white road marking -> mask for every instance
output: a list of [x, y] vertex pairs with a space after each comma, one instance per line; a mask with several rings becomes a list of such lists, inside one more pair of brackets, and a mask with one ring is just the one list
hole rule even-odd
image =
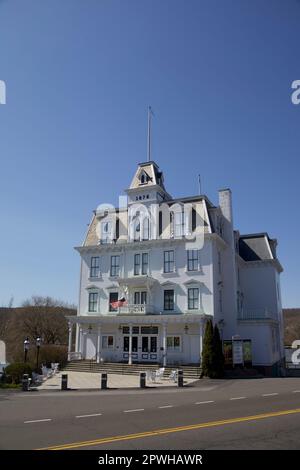
[[300, 390], [295, 390], [291, 393], [300, 393]]
[[214, 403], [214, 401], [210, 400], [208, 401], [197, 402], [194, 404], [198, 405], [201, 404], [205, 404]]
[[272, 393], [264, 394], [261, 396], [266, 397], [278, 395], [277, 391], [276, 393]]
[[246, 397], [234, 397], [230, 398], [230, 400], [237, 400], [246, 399]]
[[24, 421], [24, 424], [34, 423], [43, 422], [52, 421], [52, 419], [42, 419], [38, 420], [34, 420]]
[[101, 413], [99, 413], [97, 414], [80, 415], [74, 417], [76, 418], [84, 418], [91, 417], [100, 416], [103, 414]]
[[165, 406], [160, 406], [157, 408], [162, 409], [167, 408], [171, 408], [174, 406], [172, 405], [163, 405]]
[[122, 412], [126, 413], [135, 412], [144, 411], [144, 409], [133, 409], [131, 410], [125, 410]]

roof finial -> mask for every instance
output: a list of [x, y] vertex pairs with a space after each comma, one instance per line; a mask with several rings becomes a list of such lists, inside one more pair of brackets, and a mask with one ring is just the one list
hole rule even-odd
[[148, 109], [148, 137], [147, 154], [147, 161], [149, 162], [151, 159], [151, 120], [152, 116], [154, 116], [151, 106], [149, 106]]

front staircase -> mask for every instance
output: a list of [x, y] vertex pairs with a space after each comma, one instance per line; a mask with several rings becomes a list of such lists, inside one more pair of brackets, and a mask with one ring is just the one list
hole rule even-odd
[[[98, 363], [93, 360], [75, 360], [67, 363], [63, 371], [89, 372], [100, 373], [105, 372], [109, 374], [130, 375], [134, 375], [138, 376], [140, 372], [145, 372], [149, 370], [156, 370], [162, 366], [158, 364], [148, 364], [142, 363], [129, 365], [126, 363], [111, 363], [107, 362], [103, 363]], [[173, 370], [179, 369], [183, 369], [184, 378], [193, 379], [200, 379], [201, 370], [200, 367], [191, 365], [184, 365], [182, 366], [168, 366], [165, 368], [164, 377], [168, 377]]]

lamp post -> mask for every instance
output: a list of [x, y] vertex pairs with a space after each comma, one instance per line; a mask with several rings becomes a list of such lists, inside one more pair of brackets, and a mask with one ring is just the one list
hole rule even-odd
[[37, 353], [36, 364], [36, 369], [38, 369], [39, 363], [39, 355], [41, 343], [41, 338], [39, 337], [37, 337], [36, 340]]
[[24, 341], [24, 363], [28, 362], [27, 361], [27, 357], [30, 343], [28, 336]]

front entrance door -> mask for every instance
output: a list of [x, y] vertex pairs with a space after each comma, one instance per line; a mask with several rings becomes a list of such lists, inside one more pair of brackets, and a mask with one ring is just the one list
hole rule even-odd
[[[139, 337], [137, 336], [132, 336], [132, 359], [133, 361], [137, 361], [139, 359], [138, 356], [138, 341]], [[123, 339], [123, 357], [124, 359], [128, 359], [129, 347], [129, 336], [124, 336]]]
[[[137, 362], [158, 362], [158, 326], [136, 326], [132, 326], [132, 361]], [[130, 339], [128, 326], [124, 326], [122, 329], [123, 335], [123, 349], [122, 356], [123, 360], [127, 360], [129, 357], [129, 339]]]
[[97, 343], [97, 336], [94, 334], [88, 334], [84, 335], [85, 339], [84, 344], [84, 352], [83, 357], [86, 359], [96, 359], [96, 355], [97, 349], [96, 345]]
[[141, 355], [140, 360], [143, 361], [156, 362], [157, 360], [157, 336], [151, 336], [147, 335], [147, 336], [143, 335], [142, 337], [141, 335]]

